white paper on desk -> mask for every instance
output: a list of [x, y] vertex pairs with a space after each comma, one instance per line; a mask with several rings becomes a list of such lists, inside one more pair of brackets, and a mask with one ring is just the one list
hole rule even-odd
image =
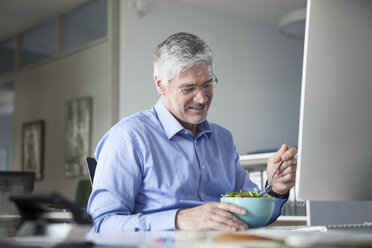
[[299, 247], [306, 247], [320, 245], [338, 245], [349, 246], [353, 247], [357, 245], [359, 246], [364, 245], [372, 245], [372, 235], [369, 233], [356, 233], [337, 231], [332, 232], [323, 232], [301, 233], [297, 233], [288, 235], [284, 240], [287, 245]]
[[323, 226], [312, 226], [308, 227], [306, 226], [304, 227], [272, 227], [260, 228], [250, 231], [254, 234], [280, 241], [284, 241], [287, 245], [291, 246], [300, 247], [309, 247], [319, 245], [340, 245], [340, 244], [352, 247], [358, 245], [370, 245], [372, 248], [372, 235], [369, 233], [355, 232], [333, 231], [326, 231], [326, 228]]

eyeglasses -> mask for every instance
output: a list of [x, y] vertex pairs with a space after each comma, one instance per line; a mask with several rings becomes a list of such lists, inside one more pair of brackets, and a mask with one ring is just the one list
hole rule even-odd
[[196, 86], [196, 85], [179, 88], [177, 88], [177, 91], [185, 95], [196, 95], [200, 88], [201, 90], [202, 88], [203, 92], [207, 92], [208, 93], [212, 91], [215, 86], [218, 82], [218, 78], [213, 75], [213, 78], [202, 85], [200, 86]]

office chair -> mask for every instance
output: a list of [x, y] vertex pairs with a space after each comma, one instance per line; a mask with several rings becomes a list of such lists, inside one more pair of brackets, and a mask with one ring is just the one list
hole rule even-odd
[[75, 203], [76, 203], [83, 208], [86, 209], [90, 194], [91, 194], [92, 188], [91, 181], [87, 179], [80, 179], [77, 185], [75, 196]]
[[86, 159], [87, 163], [87, 167], [89, 172], [89, 175], [90, 179], [92, 185], [93, 183], [93, 181], [94, 177], [97, 164], [97, 162], [95, 158], [93, 157], [87, 157]]
[[9, 237], [15, 234], [16, 230], [22, 223], [22, 218], [20, 212], [13, 202], [8, 199], [9, 194], [16, 193], [31, 193], [33, 190], [35, 178], [35, 172], [24, 172], [4, 171], [0, 171], [0, 230], [0, 238]]
[[89, 180], [81, 179], [78, 183], [75, 195], [75, 203], [79, 204], [82, 208], [86, 208], [92, 189], [93, 181], [95, 173], [95, 171], [97, 163], [94, 157], [87, 157], [86, 159], [86, 163], [89, 174]]

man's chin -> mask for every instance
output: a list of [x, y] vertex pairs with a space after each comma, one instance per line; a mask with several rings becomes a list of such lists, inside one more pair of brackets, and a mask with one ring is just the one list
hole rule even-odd
[[192, 119], [190, 120], [189, 118], [188, 122], [191, 124], [197, 125], [203, 123], [206, 119], [206, 117], [197, 119]]

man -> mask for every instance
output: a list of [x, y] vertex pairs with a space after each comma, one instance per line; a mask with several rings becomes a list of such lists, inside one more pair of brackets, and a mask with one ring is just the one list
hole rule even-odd
[[[178, 33], [169, 37], [156, 48], [154, 55], [154, 77], [156, 88], [161, 97], [152, 109], [134, 114], [120, 121], [104, 136], [98, 145], [95, 156], [98, 162], [92, 191], [87, 209], [94, 219], [93, 232], [156, 230], [223, 230], [227, 231], [244, 230], [248, 228], [246, 224], [234, 216], [233, 213], [246, 214], [245, 210], [231, 204], [219, 202], [220, 195], [227, 192], [252, 190], [257, 187], [249, 178], [248, 174], [239, 163], [239, 157], [235, 149], [231, 133], [223, 127], [207, 121], [207, 113], [213, 98], [213, 91], [218, 79], [213, 75], [212, 51], [199, 37], [186, 33]], [[280, 149], [268, 162], [267, 170], [269, 182], [280, 161], [285, 160], [273, 180], [273, 193], [278, 197], [275, 201], [275, 211], [270, 221], [271, 223], [279, 216], [288, 196], [288, 191], [294, 186], [295, 178], [296, 164], [293, 158], [297, 151], [294, 147], [288, 150], [284, 144]]]

